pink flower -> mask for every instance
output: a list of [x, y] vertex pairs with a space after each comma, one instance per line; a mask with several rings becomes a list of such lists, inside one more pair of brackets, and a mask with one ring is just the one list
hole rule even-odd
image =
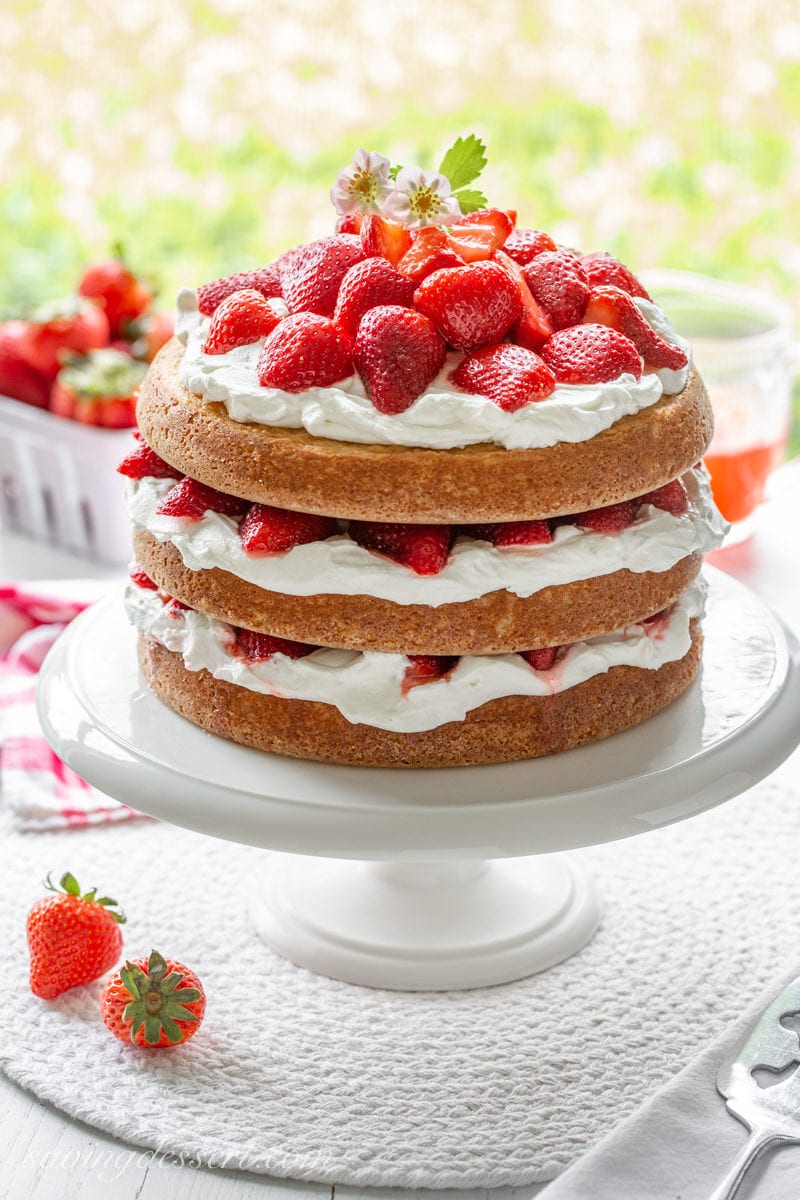
[[418, 167], [407, 167], [400, 171], [383, 205], [383, 214], [411, 229], [433, 224], [450, 224], [462, 215], [458, 199], [452, 194], [449, 180], [439, 172], [425, 171]]

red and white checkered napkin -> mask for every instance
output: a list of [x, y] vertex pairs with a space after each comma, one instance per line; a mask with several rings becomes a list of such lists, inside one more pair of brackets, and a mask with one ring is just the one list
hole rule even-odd
[[[104, 590], [101, 584], [58, 585], [14, 584], [0, 584], [0, 793], [6, 809], [11, 812], [17, 829], [35, 831], [86, 826], [141, 817], [139, 813], [92, 788], [57, 757], [42, 734], [36, 711], [37, 674], [47, 651], [68, 623]], [[76, 598], [66, 599], [59, 594], [62, 590]]]

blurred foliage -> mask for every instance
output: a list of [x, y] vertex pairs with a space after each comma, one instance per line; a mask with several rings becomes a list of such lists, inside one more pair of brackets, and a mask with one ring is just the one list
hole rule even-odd
[[433, 165], [456, 134], [476, 130], [487, 141], [490, 163], [481, 183], [494, 204], [519, 209], [520, 223], [548, 229], [568, 244], [609, 249], [635, 267], [680, 267], [766, 287], [797, 306], [800, 257], [800, 19], [795, 0], [653, 0], [637, 7], [626, 0], [493, 0], [461, 0], [457, 14], [444, 0], [337, 0], [174, 0], [169, 7], [147, 0], [109, 10], [97, 0], [5, 0], [4, 70], [0, 79], [0, 315], [17, 314], [40, 299], [70, 291], [85, 261], [121, 241], [131, 265], [159, 281], [167, 304], [178, 288], [265, 261], [290, 244], [328, 232], [334, 223], [326, 191], [357, 145], [380, 149], [397, 161]]

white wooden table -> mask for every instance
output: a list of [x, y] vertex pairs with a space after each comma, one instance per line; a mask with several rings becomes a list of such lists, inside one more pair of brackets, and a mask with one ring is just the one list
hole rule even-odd
[[[0, 1200], [109, 1200], [161, 1200], [168, 1195], [171, 1200], [307, 1200], [378, 1198], [393, 1200], [414, 1197], [444, 1200], [457, 1196], [464, 1200], [527, 1200], [546, 1190], [537, 1186], [479, 1191], [400, 1192], [394, 1189], [370, 1189], [297, 1183], [233, 1171], [211, 1170], [171, 1158], [160, 1158], [66, 1117], [0, 1075]], [[714, 562], [738, 577], [764, 597], [786, 622], [800, 632], [800, 466], [796, 463], [787, 468], [777, 497], [758, 514], [753, 541], [717, 554]], [[81, 560], [0, 530], [0, 579], [120, 578], [121, 570], [94, 567]]]

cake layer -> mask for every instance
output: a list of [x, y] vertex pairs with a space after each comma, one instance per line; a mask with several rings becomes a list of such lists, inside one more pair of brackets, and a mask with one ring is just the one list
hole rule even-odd
[[[134, 555], [149, 576], [167, 593], [195, 609], [235, 625], [327, 647], [411, 654], [491, 654], [570, 643], [629, 625], [669, 606], [698, 574], [703, 560], [700, 554], [690, 554], [664, 572], [635, 573], [624, 568], [607, 575], [544, 588], [523, 599], [507, 591], [494, 591], [473, 600], [431, 607], [424, 604], [397, 604], [370, 596], [325, 594], [298, 596], [271, 592], [220, 569], [194, 571], [186, 567], [176, 546], [158, 543], [149, 533], [139, 532], [134, 535]], [[420, 594], [428, 579], [418, 578]]]
[[207, 669], [188, 670], [181, 655], [149, 637], [139, 637], [140, 664], [150, 686], [165, 704], [203, 729], [244, 745], [287, 756], [352, 765], [403, 767], [439, 767], [476, 765], [535, 758], [599, 740], [642, 722], [674, 701], [694, 681], [700, 662], [702, 637], [698, 620], [691, 621], [691, 643], [685, 655], [654, 670], [618, 665], [567, 690], [545, 696], [509, 696], [490, 701], [468, 712], [464, 718], [421, 732], [401, 733], [363, 724], [352, 724], [333, 705], [255, 692], [212, 675]]
[[192, 393], [180, 382], [181, 344], [176, 338], [159, 353], [140, 389], [137, 415], [145, 439], [162, 458], [187, 475], [224, 492], [284, 508], [354, 519], [417, 523], [510, 521], [549, 517], [596, 508], [644, 494], [682, 474], [702, 458], [712, 434], [711, 409], [700, 377], [693, 371], [684, 389], [620, 420], [590, 440], [576, 443], [560, 442], [547, 448], [508, 450], [486, 442], [457, 449], [426, 449], [354, 443], [314, 437], [302, 429], [285, 429], [233, 421], [221, 403], [210, 403]]

